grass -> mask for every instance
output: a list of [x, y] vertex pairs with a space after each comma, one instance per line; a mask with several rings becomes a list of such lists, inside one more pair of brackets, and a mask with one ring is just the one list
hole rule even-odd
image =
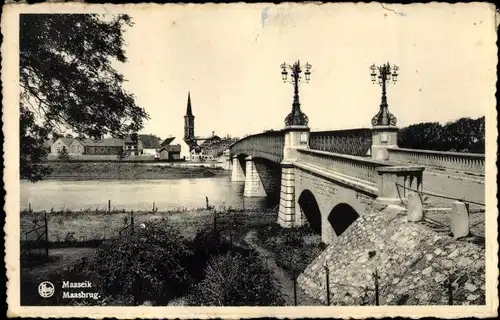
[[[220, 207], [218, 208], [211, 207], [211, 209], [201, 208], [190, 210], [183, 208], [167, 211], [118, 211], [94, 210], [90, 209], [77, 211], [65, 210], [47, 212], [48, 230], [48, 239], [52, 248], [59, 247], [94, 247], [104, 240], [118, 238], [120, 230], [130, 224], [132, 214], [136, 225], [152, 220], [168, 219], [174, 225], [178, 226], [180, 233], [185, 237], [190, 238], [200, 229], [212, 226], [214, 222], [214, 211], [216, 215], [216, 222], [218, 229], [223, 230], [232, 236], [238, 236], [247, 231], [252, 227], [260, 228], [275, 221], [276, 215], [269, 211], [265, 212]], [[25, 210], [20, 212], [21, 228], [21, 242], [30, 245], [34, 245], [36, 235], [26, 240], [25, 233], [35, 227], [44, 225], [44, 211], [32, 212]]]
[[203, 166], [179, 166], [171, 165], [163, 166], [147, 165], [139, 163], [119, 162], [47, 162], [44, 165], [51, 169], [51, 173], [45, 179], [81, 180], [115, 179], [168, 179], [212, 177], [218, 175], [223, 174], [224, 170], [216, 167], [210, 168]]

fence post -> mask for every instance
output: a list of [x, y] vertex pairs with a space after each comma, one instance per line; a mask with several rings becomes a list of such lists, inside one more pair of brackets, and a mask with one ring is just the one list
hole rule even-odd
[[152, 211], [155, 212], [155, 203], [153, 200], [153, 207]]
[[49, 256], [49, 250], [48, 229], [48, 225], [47, 212], [44, 211], [44, 215], [45, 233], [45, 254], [47, 260]]
[[214, 211], [213, 226], [214, 231], [218, 230], [217, 229], [217, 221], [216, 212]]
[[108, 200], [108, 212], [111, 212], [111, 200]]
[[453, 305], [453, 290], [451, 278], [451, 275], [449, 275], [446, 283], [448, 299], [448, 305]]
[[292, 275], [293, 285], [294, 301], [294, 305], [297, 306], [297, 284], [295, 272], [295, 268], [292, 268]]
[[326, 264], [324, 267], [325, 268], [326, 280], [326, 291], [327, 305], [330, 306], [330, 293], [329, 276], [329, 270]]
[[207, 196], [206, 199], [206, 208], [207, 210], [211, 207], [209, 207], [209, 201]]
[[131, 233], [133, 236], [134, 232], [134, 214], [132, 209], [131, 214]]
[[375, 271], [373, 275], [374, 276], [375, 288], [375, 305], [378, 306], [379, 306], [379, 284], [378, 280], [379, 278], [377, 269], [375, 269]]
[[32, 212], [31, 204], [29, 201], [28, 212], [32, 213], [30, 212]]

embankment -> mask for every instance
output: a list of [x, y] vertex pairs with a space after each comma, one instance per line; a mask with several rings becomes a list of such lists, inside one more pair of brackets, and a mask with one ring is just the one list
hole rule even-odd
[[[96, 245], [105, 240], [119, 238], [121, 230], [130, 225], [132, 212], [111, 212], [87, 210], [83, 211], [70, 211], [48, 212], [47, 217], [48, 241], [51, 243], [51, 247], [84, 246], [91, 244]], [[194, 236], [198, 230], [213, 227], [214, 221], [214, 210], [204, 210], [200, 209], [177, 212], [133, 212], [134, 224], [136, 228], [142, 223], [167, 219], [172, 226], [176, 228], [183, 237], [190, 238]], [[217, 228], [227, 228], [235, 232], [239, 228], [245, 232], [252, 228], [260, 229], [274, 221], [276, 214], [271, 211], [229, 210], [223, 213], [217, 213], [216, 222]], [[44, 230], [44, 212], [34, 212], [22, 211], [20, 215], [21, 225], [21, 242], [34, 241], [37, 233], [30, 233], [26, 236], [27, 232], [38, 226], [42, 227], [39, 233]]]
[[[378, 276], [379, 305], [447, 305], [451, 298], [454, 305], [485, 304], [485, 252], [484, 243], [453, 239], [446, 230], [437, 231], [422, 223], [408, 223], [404, 213], [395, 214], [389, 207], [381, 211], [375, 210], [357, 219], [351, 227], [313, 261], [300, 276], [298, 280], [299, 286], [310, 296], [326, 302], [326, 266], [329, 271], [330, 297], [331, 305], [375, 305], [375, 276]], [[446, 284], [449, 279], [452, 283], [451, 288]]]
[[103, 180], [108, 179], [115, 180], [120, 179], [124, 180], [139, 179], [168, 179], [195, 178], [212, 177], [218, 175], [228, 174], [221, 169], [217, 168], [177, 166], [159, 165], [143, 164], [139, 163], [99, 162], [49, 162], [44, 165], [50, 168], [52, 172], [44, 179], [73, 180]]

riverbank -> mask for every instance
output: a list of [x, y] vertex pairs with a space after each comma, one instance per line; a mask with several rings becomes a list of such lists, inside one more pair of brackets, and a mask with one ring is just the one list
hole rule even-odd
[[[172, 301], [157, 300], [153, 305], [168, 303], [168, 305], [214, 305], [211, 297], [206, 295], [207, 286], [217, 292], [236, 288], [245, 283], [237, 292], [248, 297], [252, 291], [258, 290], [257, 295], [251, 294], [257, 301], [252, 300], [244, 305], [292, 305], [294, 296], [292, 275], [282, 267], [282, 257], [276, 258], [271, 252], [263, 249], [271, 243], [288, 245], [287, 239], [297, 231], [293, 229], [285, 229], [277, 234], [273, 232], [278, 228], [276, 210], [257, 211], [239, 210], [225, 210], [214, 213], [214, 210], [191, 210], [191, 211], [171, 213], [150, 212], [134, 213], [135, 234], [137, 238], [141, 256], [150, 250], [153, 256], [148, 256], [147, 261], [152, 265], [158, 259], [164, 267], [165, 256], [142, 242], [144, 236], [156, 238], [154, 229], [166, 225], [167, 229], [158, 229], [158, 236], [165, 237], [176, 243], [165, 248], [177, 248], [186, 254], [195, 257], [194, 266], [188, 260], [179, 264], [184, 268], [195, 268], [195, 282]], [[30, 297], [27, 293], [35, 290], [41, 279], [50, 280], [57, 285], [68, 271], [74, 276], [82, 277], [84, 272], [89, 272], [102, 265], [102, 252], [107, 252], [107, 265], [120, 265], [119, 259], [113, 252], [120, 246], [127, 246], [136, 239], [130, 233], [120, 236], [118, 231], [125, 225], [130, 224], [130, 212], [121, 213], [89, 212], [85, 214], [78, 212], [59, 212], [48, 215], [50, 250], [51, 261], [37, 266], [21, 262], [21, 269], [24, 292], [22, 298]], [[305, 237], [294, 243], [297, 250], [308, 252], [311, 245], [311, 237]], [[23, 301], [28, 304], [52, 304], [48, 301], [41, 299], [33, 292], [32, 298]], [[28, 223], [42, 214], [26, 212], [21, 212], [22, 222]], [[298, 295], [298, 304], [316, 304], [299, 290]], [[66, 241], [66, 245], [79, 243], [86, 248], [55, 248]], [[211, 259], [210, 264], [221, 264], [219, 268], [213, 270], [204, 268], [202, 264]], [[96, 303], [100, 305], [129, 305], [124, 300], [112, 302], [108, 298], [106, 304]], [[77, 236], [72, 240], [56, 241], [68, 234]], [[280, 291], [271, 295], [277, 298], [268, 297], [264, 299], [261, 297], [274, 290]], [[94, 243], [96, 249], [89, 248], [90, 240], [101, 240]], [[223, 283], [215, 283], [211, 281], [222, 276]], [[227, 305], [234, 305], [237, 300], [223, 302]], [[115, 249], [111, 251], [103, 251], [110, 246]], [[214, 251], [207, 256], [201, 253]], [[242, 275], [251, 276], [247, 281]], [[57, 301], [56, 305], [68, 301]], [[229, 294], [225, 297], [234, 297], [234, 294]], [[317, 235], [313, 242], [320, 240]], [[216, 290], [212, 285], [221, 286]], [[77, 256], [77, 260], [67, 258]], [[214, 239], [214, 230], [218, 236]], [[201, 296], [196, 297], [197, 291]], [[315, 258], [310, 256], [309, 261]]]
[[148, 164], [120, 162], [48, 162], [43, 165], [48, 167], [52, 172], [43, 179], [70, 180], [123, 180], [146, 179], [171, 179], [194, 178], [205, 178], [229, 174], [225, 171], [216, 167], [210, 168], [203, 166], [154, 165]]
[[[185, 238], [193, 238], [198, 230], [213, 226], [215, 216], [215, 222], [219, 228], [226, 227], [230, 225], [237, 229], [245, 229], [241, 232], [248, 232], [244, 227], [259, 229], [276, 222], [277, 213], [272, 210], [237, 210], [229, 208], [215, 213], [213, 209], [208, 210], [200, 208], [201, 209], [189, 210], [181, 209], [173, 211], [160, 211], [156, 212], [146, 211], [120, 211], [90, 210], [74, 211], [70, 210], [47, 212], [47, 220], [48, 240], [51, 247], [86, 246], [98, 245], [101, 241], [115, 239], [120, 237], [120, 233], [130, 225], [132, 218], [136, 229], [143, 223], [150, 223], [164, 219], [177, 230], [180, 235]], [[21, 230], [21, 241], [33, 241], [35, 236], [30, 234], [26, 237], [26, 233], [38, 226], [44, 227], [44, 212], [30, 212], [26, 210], [20, 212]]]

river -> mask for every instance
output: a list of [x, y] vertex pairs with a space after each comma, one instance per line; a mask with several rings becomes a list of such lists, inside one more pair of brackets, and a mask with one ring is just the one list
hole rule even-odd
[[233, 208], [250, 210], [257, 209], [271, 208], [277, 205], [276, 197], [258, 198], [247, 198], [243, 197], [244, 182], [231, 182], [228, 176], [223, 177], [188, 179], [156, 180], [121, 180], [75, 181], [47, 180], [35, 183], [31, 183], [24, 180], [20, 182], [20, 200], [21, 210], [27, 209], [30, 203], [32, 210], [56, 210], [67, 209], [71, 210], [100, 209], [107, 209], [110, 199], [112, 209], [143, 210], [151, 210], [154, 202], [159, 211], [175, 210], [184, 208], [193, 209], [205, 207], [207, 196], [210, 205], [215, 205], [218, 209], [222, 205]]

